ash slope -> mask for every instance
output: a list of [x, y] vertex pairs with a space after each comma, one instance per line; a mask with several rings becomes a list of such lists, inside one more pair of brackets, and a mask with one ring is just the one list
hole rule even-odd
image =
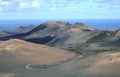
[[118, 30], [99, 30], [91, 28], [84, 24], [80, 23], [77, 23], [73, 24], [73, 25], [70, 29], [59, 35], [54, 39], [51, 41], [47, 43], [53, 45], [68, 44], [76, 44], [91, 43], [102, 43], [102, 42], [106, 43], [118, 40], [120, 38], [119, 33], [120, 35], [120, 31]]
[[120, 40], [119, 31], [117, 30], [111, 31], [113, 30], [97, 30], [85, 31], [69, 30], [71, 31], [66, 31], [66, 32], [60, 35], [51, 41], [47, 43], [48, 45], [57, 47], [70, 50], [72, 51], [76, 51], [79, 52], [80, 50], [89, 51], [87, 50], [92, 51], [100, 51], [104, 50], [107, 51], [111, 50], [109, 51], [114, 50], [120, 50], [119, 45], [120, 47]]
[[[8, 77], [26, 77], [24, 74], [25, 74], [28, 74], [23, 72], [27, 72], [30, 69], [26, 68], [26, 65], [34, 64], [39, 65], [49, 65], [47, 66], [51, 65], [58, 64], [62, 62], [64, 62], [75, 57], [76, 55], [75, 53], [63, 50], [57, 48], [53, 48], [48, 46], [35, 44], [33, 43], [26, 42], [22, 40], [16, 39], [10, 39], [12, 40], [4, 41], [0, 41], [0, 67], [1, 65], [0, 70], [0, 76], [7, 76], [8, 74]], [[32, 76], [33, 77], [36, 77], [34, 76], [34, 72]], [[22, 73], [25, 73], [23, 74], [22, 76]], [[30, 75], [29, 77], [31, 77]]]
[[120, 53], [119, 51], [115, 52], [104, 52], [104, 51], [100, 53], [85, 57], [73, 59], [74, 60], [65, 63], [61, 65], [45, 68], [39, 68], [35, 67], [38, 69], [26, 69], [26, 65], [33, 64], [40, 64], [47, 65], [56, 63], [60, 62], [65, 61], [74, 57], [75, 57], [75, 54], [72, 52], [67, 51], [53, 48], [48, 46], [35, 44], [23, 41], [24, 40], [14, 39], [10, 39], [12, 40], [4, 41], [0, 41], [0, 76], [3, 77], [89, 77], [87, 76], [92, 77], [119, 77], [120, 75], [120, 70], [119, 66], [120, 62]]
[[20, 59], [22, 60], [23, 58], [23, 62], [25, 59], [26, 63], [27, 61], [32, 63], [32, 61], [38, 63], [49, 64], [56, 63], [60, 61], [65, 60], [68, 58], [75, 56], [75, 54], [71, 52], [63, 50], [58, 49], [56, 48], [57, 49], [48, 46], [35, 44], [33, 43], [26, 42], [22, 40], [16, 39], [10, 39], [12, 40], [4, 41], [0, 41], [0, 51], [2, 52], [0, 52], [2, 56], [0, 57], [4, 56], [9, 57], [11, 56], [12, 58], [13, 56], [16, 57], [15, 59], [19, 58], [18, 59], [22, 58]]
[[61, 68], [61, 70], [66, 70], [63, 72], [67, 72], [67, 74], [62, 75], [61, 77], [64, 77], [64, 76], [65, 75], [65, 77], [115, 77], [119, 77], [120, 75], [120, 70], [119, 66], [120, 62], [120, 52], [103, 52], [101, 53], [92, 55], [85, 58], [79, 59], [73, 62], [66, 65], [65, 67]]

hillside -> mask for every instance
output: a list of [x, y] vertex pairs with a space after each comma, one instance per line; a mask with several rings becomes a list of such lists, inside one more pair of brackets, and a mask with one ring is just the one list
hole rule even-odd
[[79, 28], [84, 31], [91, 31], [95, 29], [93, 28], [92, 28], [85, 24], [83, 23], [77, 22], [73, 24], [74, 29], [75, 28]]
[[9, 36], [0, 38], [0, 40], [7, 40], [11, 38], [16, 38], [23, 39], [27, 41], [34, 42], [35, 43], [44, 44], [50, 41], [63, 32], [69, 29], [71, 25], [72, 24], [70, 24], [66, 22], [55, 21], [51, 21], [49, 22], [48, 22], [41, 24], [28, 32], [24, 33], [21, 33]]
[[57, 49], [48, 46], [36, 44], [23, 41], [24, 40], [14, 39], [10, 39], [12, 40], [4, 41], [0, 41], [0, 47], [1, 55], [8, 55], [9, 58], [11, 54], [12, 55], [13, 55], [17, 57], [18, 58], [25, 58], [24, 61], [26, 58], [26, 62], [28, 59], [28, 63], [30, 59], [32, 63], [32, 59], [34, 61], [39, 61], [38, 63], [46, 64], [50, 64], [60, 62], [58, 61], [66, 60], [66, 59], [71, 57], [74, 56], [75, 56], [74, 53], [63, 50], [58, 49], [56, 48]]
[[116, 32], [116, 37], [120, 37], [120, 30], [118, 30], [117, 34]]
[[[25, 37], [26, 39], [33, 38], [40, 38], [44, 37], [49, 36], [53, 37], [59, 35], [60, 34], [65, 30], [69, 29], [70, 25], [70, 24], [66, 22], [54, 21], [50, 21], [45, 23], [44, 23], [39, 26], [37, 27], [39, 28], [35, 28], [37, 29], [29, 35]], [[38, 27], [43, 26], [43, 29], [41, 29]]]
[[[120, 30], [98, 30], [90, 27], [82, 23], [69, 24], [68, 22], [54, 21], [50, 21], [41, 24], [34, 28], [29, 31], [23, 33], [19, 33], [14, 35], [4, 36], [6, 37], [0, 37], [0, 40], [4, 40], [5, 41], [0, 41], [0, 77], [119, 77], [120, 75], [120, 70], [119, 66], [120, 62], [120, 51]], [[20, 30], [24, 30], [24, 27], [20, 27], [23, 28]]]
[[84, 58], [79, 59], [75, 61], [65, 65], [65, 66], [61, 68], [61, 70], [65, 70], [64, 72], [68, 73], [61, 76], [61, 77], [65, 77], [63, 76], [70, 77], [75, 77], [73, 76], [78, 77], [119, 77], [120, 75], [120, 70], [119, 66], [120, 62], [120, 54], [119, 50], [118, 52], [112, 51], [114, 52], [111, 52], [107, 51], [109, 52], [104, 52], [97, 54], [92, 55]]
[[[118, 51], [106, 51], [108, 52], [103, 51], [96, 54], [91, 55], [87, 56], [83, 55], [79, 55], [79, 56], [75, 58], [75, 53], [68, 51], [63, 50], [56, 48], [50, 47], [48, 46], [31, 43], [22, 40], [16, 39], [10, 39], [12, 40], [4, 41], [0, 41], [0, 77], [53, 77], [89, 77], [100, 77], [98, 76], [107, 77], [119, 77], [120, 75], [120, 70], [119, 66], [120, 62], [120, 52]], [[81, 49], [80, 51], [82, 51]], [[59, 64], [60, 62], [60, 66]], [[55, 65], [56, 64], [58, 65]]]
[[12, 33], [5, 31], [0, 31], [0, 37], [9, 36], [7, 35], [12, 35]]
[[[97, 35], [98, 35], [103, 31], [91, 31], [89, 32], [77, 31], [74, 30], [74, 31], [69, 30], [64, 33], [60, 35], [53, 40], [48, 43], [48, 44], [53, 45], [58, 45], [63, 44], [61, 45], [66, 44], [66, 45], [73, 44], [79, 44], [87, 42], [88, 40], [96, 36]], [[73, 29], [74, 29], [74, 28], [73, 27]]]
[[[46, 22], [41, 24], [34, 28], [33, 27], [35, 26], [29, 27], [31, 26], [25, 27], [20, 27], [14, 30], [13, 29], [13, 33], [15, 33], [15, 35], [13, 35], [6, 37], [0, 38], [2, 40], [6, 40], [12, 38], [16, 38], [23, 39], [27, 41], [33, 42], [35, 43], [44, 44], [49, 42], [55, 38], [60, 35], [68, 32], [72, 32], [71, 35], [72, 35], [73, 32], [73, 35], [75, 31], [76, 34], [76, 31], [81, 32], [83, 32], [83, 35], [85, 31], [86, 32], [93, 31], [94, 29], [89, 27], [86, 25], [82, 23], [77, 23], [73, 24], [73, 25], [67, 22], [57, 21], [48, 21], [50, 22]], [[26, 31], [30, 29], [33, 28], [32, 30], [28, 31]], [[69, 33], [68, 34], [69, 36]]]
[[9, 31], [16, 34], [20, 33], [24, 33], [29, 31], [35, 28], [36, 27], [38, 26], [36, 25], [30, 25], [26, 26], [20, 26], [16, 28], [14, 28], [16, 29]]
[[[82, 25], [83, 28], [78, 27], [74, 27], [70, 29], [62, 34], [61, 34], [51, 41], [46, 44], [52, 46], [53, 46], [61, 48], [70, 50], [74, 51], [78, 51], [78, 53], [80, 49], [85, 50], [85, 51], [88, 50], [90, 51], [95, 50], [101, 51], [102, 50], [106, 50], [117, 49], [119, 50], [120, 43], [119, 42], [120, 40], [119, 35], [119, 31], [117, 30], [97, 30], [97, 29], [95, 30], [91, 28], [91, 30], [89, 29], [88, 31], [88, 27], [89, 28], [91, 27], [85, 26], [83, 27]], [[80, 30], [77, 29], [79, 28]]]
[[70, 50], [75, 51], [82, 49], [83, 50], [85, 49], [92, 50], [90, 49], [95, 50], [109, 50], [113, 49], [113, 50], [117, 48], [119, 50], [118, 46], [120, 45], [118, 42], [120, 41], [119, 34], [119, 30], [98, 30], [90, 27], [82, 23], [76, 23], [72, 25], [71, 24], [67, 22], [57, 21], [51, 21], [43, 23], [31, 30], [25, 33], [16, 34], [11, 36], [3, 37], [0, 38], [0, 40], [7, 40], [11, 38], [17, 38], [22, 39], [27, 41], [36, 43], [40, 44], [44, 44], [52, 46], [61, 48]]
[[[36, 68], [38, 65], [38, 69], [41, 66], [45, 65], [48, 66], [58, 64], [69, 60], [75, 57], [76, 55], [75, 53], [63, 50], [56, 48], [48, 47], [50, 46], [40, 45], [36, 44], [27, 42], [22, 40], [16, 39], [10, 39], [12, 40], [4, 41], [0, 41], [0, 67], [1, 65], [0, 70], [0, 77], [1, 76], [5, 74], [10, 74], [10, 76], [13, 72], [13, 74], [17, 72], [18, 73], [20, 73], [26, 71], [28, 69]], [[32, 67], [28, 67], [28, 65], [31, 65], [31, 66]], [[36, 65], [34, 68], [32, 65]], [[3, 71], [3, 74], [1, 74], [2, 73]]]

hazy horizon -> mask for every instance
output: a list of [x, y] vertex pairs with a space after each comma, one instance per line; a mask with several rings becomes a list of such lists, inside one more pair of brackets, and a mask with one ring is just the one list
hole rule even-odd
[[42, 23], [44, 23], [50, 21], [56, 21], [69, 22], [71, 24], [73, 24], [77, 22], [86, 24], [87, 25], [93, 28], [105, 30], [107, 29], [111, 30], [120, 29], [120, 24], [119, 26], [120, 22], [119, 23], [120, 19], [96, 19], [98, 20], [94, 19], [82, 19], [74, 20], [76, 19], [70, 20], [72, 19], [68, 19], [64, 20], [66, 19], [62, 20], [27, 20], [23, 19], [25, 20], [0, 20], [0, 30], [11, 30], [16, 28], [17, 27], [21, 26], [36, 25], [38, 26], [39, 25]]
[[[92, 27], [100, 29], [119, 29], [120, 27], [118, 20], [120, 19], [120, 4], [120, 0], [58, 0], [60, 1], [56, 0], [0, 0], [0, 29], [4, 29], [2, 27], [3, 25], [5, 30], [5, 28], [9, 29], [10, 28], [10, 30], [12, 26], [26, 26], [32, 24], [38, 25], [42, 23], [43, 22], [54, 20], [66, 21], [71, 23], [73, 21], [68, 21], [70, 20], [73, 20], [74, 22], [78, 22], [77, 20], [91, 20], [89, 21], [79, 21], [79, 22], [84, 23]], [[103, 22], [99, 21], [100, 22], [96, 23], [97, 20], [114, 20], [112, 21]], [[16, 21], [21, 21], [19, 22], [14, 22]], [[39, 22], [37, 21], [40, 20]], [[25, 21], [27, 22], [22, 22]], [[6, 27], [7, 26], [8, 26], [10, 27]], [[31, 21], [28, 21], [29, 20]], [[93, 21], [94, 20], [96, 21]]]

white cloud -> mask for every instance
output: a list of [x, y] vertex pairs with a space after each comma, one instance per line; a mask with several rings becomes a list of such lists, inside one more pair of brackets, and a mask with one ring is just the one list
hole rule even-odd
[[19, 7], [22, 8], [28, 8], [29, 6], [30, 5], [26, 2], [21, 2], [20, 4], [19, 2]]
[[94, 11], [97, 9], [99, 10], [100, 8], [102, 9], [106, 8], [110, 8], [111, 10], [112, 6], [114, 9], [114, 7], [119, 9], [120, 7], [120, 0], [0, 0], [0, 10], [3, 11], [31, 11], [44, 12], [42, 11], [47, 12], [45, 11], [50, 12], [48, 11], [61, 12], [59, 13], [67, 11], [68, 12], [74, 12], [72, 11], [83, 13], [87, 11], [87, 12], [91, 10]]
[[[26, 11], [30, 11], [30, 9], [34, 11], [35, 10], [39, 9], [40, 5], [40, 4], [39, 0], [0, 0], [0, 7], [2, 10], [0, 11], [20, 11], [18, 10], [23, 11], [21, 10]], [[33, 10], [33, 8], [34, 8], [34, 9]]]
[[8, 1], [3, 1], [2, 0], [1, 5], [10, 5], [12, 3]]
[[32, 1], [31, 6], [31, 7], [35, 8], [39, 8], [40, 7], [40, 3], [37, 1]]
[[94, 2], [103, 3], [112, 1], [110, 0], [94, 0]]

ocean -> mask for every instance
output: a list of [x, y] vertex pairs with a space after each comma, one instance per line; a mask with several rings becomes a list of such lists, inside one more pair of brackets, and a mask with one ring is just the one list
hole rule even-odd
[[[67, 20], [63, 19], [65, 20], [57, 20], [60, 21], [65, 21], [70, 23], [73, 24], [76, 22], [79, 22], [84, 23], [91, 27], [98, 29], [103, 29], [101, 30], [110, 29], [108, 30], [120, 29], [120, 19], [80, 19], [76, 20], [78, 19], [73, 20], [65, 19]], [[27, 26], [31, 24], [39, 25], [40, 24], [44, 22], [51, 21], [53, 20], [0, 20], [0, 30], [10, 30], [14, 29], [19, 26]]]

